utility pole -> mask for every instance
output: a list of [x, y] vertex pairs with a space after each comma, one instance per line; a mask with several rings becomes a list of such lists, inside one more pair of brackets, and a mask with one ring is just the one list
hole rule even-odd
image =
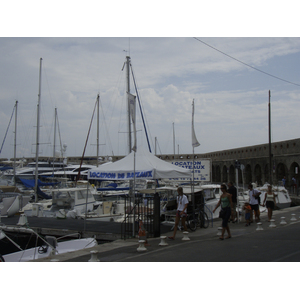
[[271, 101], [270, 103], [271, 97], [271, 93], [269, 89], [269, 95], [268, 112], [268, 118], [269, 136], [269, 163], [270, 167], [269, 171], [270, 183], [272, 186], [273, 182], [273, 176], [272, 171], [273, 173], [272, 156], [271, 139]]
[[96, 164], [98, 168], [99, 164], [99, 120], [100, 116], [99, 115], [99, 104], [100, 96], [98, 92], [97, 99], [97, 164]]

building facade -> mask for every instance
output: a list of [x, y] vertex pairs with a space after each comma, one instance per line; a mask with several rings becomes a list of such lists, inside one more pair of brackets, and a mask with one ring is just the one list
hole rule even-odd
[[[300, 139], [294, 139], [285, 141], [273, 143], [271, 145], [272, 160], [271, 171], [271, 175], [270, 173], [269, 144], [265, 144], [219, 151], [203, 154], [194, 154], [196, 159], [210, 159], [212, 163], [211, 170], [211, 181], [214, 183], [226, 183], [230, 181], [235, 182], [236, 180], [236, 161], [238, 161], [242, 167], [242, 168], [238, 170], [239, 186], [243, 183], [246, 185], [251, 182], [255, 182], [259, 185], [263, 185], [265, 182], [276, 184], [280, 183], [285, 176], [287, 187], [292, 186], [292, 178], [294, 177], [299, 184], [300, 180], [300, 167]], [[192, 154], [184, 154], [176, 157], [178, 159], [188, 159], [192, 160]], [[175, 156], [165, 155], [160, 155], [159, 158], [166, 160], [173, 160]]]
[[[235, 165], [237, 160], [243, 168], [238, 170], [239, 185], [243, 183], [246, 185], [250, 182], [256, 182], [261, 185], [267, 182], [271, 182], [270, 176], [269, 147], [268, 143], [260, 145], [238, 148], [201, 154], [194, 154], [194, 160], [207, 159], [211, 160], [211, 181], [214, 183], [219, 183], [231, 181], [235, 183], [236, 171]], [[271, 143], [272, 163], [271, 167], [272, 180], [273, 184], [278, 184], [285, 176], [287, 187], [292, 185], [293, 176], [299, 184], [300, 180], [300, 139], [293, 139], [280, 142]], [[182, 160], [193, 160], [193, 154], [181, 154], [179, 155], [156, 155], [160, 158], [167, 161]], [[83, 163], [96, 165], [97, 157], [93, 156], [84, 158]], [[122, 159], [124, 156], [101, 157], [102, 162], [107, 161], [116, 161]], [[82, 157], [69, 157], [67, 162], [80, 163]], [[27, 162], [34, 161], [34, 158], [27, 158]], [[40, 158], [43, 160], [47, 160], [47, 158]]]

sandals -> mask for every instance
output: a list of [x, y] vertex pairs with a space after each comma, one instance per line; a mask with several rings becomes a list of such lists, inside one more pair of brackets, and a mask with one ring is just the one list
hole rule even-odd
[[[228, 239], [232, 237], [231, 236], [227, 236], [225, 239]], [[224, 239], [223, 237], [219, 237], [220, 240], [224, 240]]]
[[175, 238], [173, 237], [168, 237], [168, 239], [175, 240]]

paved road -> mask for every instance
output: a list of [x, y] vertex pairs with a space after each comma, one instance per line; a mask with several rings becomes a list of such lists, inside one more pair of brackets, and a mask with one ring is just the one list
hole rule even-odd
[[[249, 227], [245, 227], [245, 223], [235, 224], [230, 224], [232, 235], [231, 239], [220, 240], [217, 235], [217, 229], [220, 224], [220, 221], [215, 222], [214, 227], [206, 229], [197, 229], [197, 231], [189, 234], [190, 241], [182, 241], [182, 232], [178, 233], [175, 241], [167, 240], [168, 246], [159, 246], [160, 238], [148, 240], [150, 244], [145, 252], [137, 252], [138, 244], [137, 240], [120, 241], [118, 246], [106, 245], [107, 249], [104, 249], [102, 245], [97, 246], [98, 254], [98, 259], [102, 262], [300, 262], [300, 206], [274, 212], [274, 217], [277, 228], [270, 228], [266, 216], [262, 216], [262, 226], [264, 230], [257, 231], [257, 225], [253, 224]], [[90, 253], [69, 258], [63, 260], [76, 262], [89, 260], [91, 256]], [[281, 217], [284, 216], [288, 224], [286, 225], [280, 225]], [[296, 215], [297, 221], [291, 222], [291, 213]]]

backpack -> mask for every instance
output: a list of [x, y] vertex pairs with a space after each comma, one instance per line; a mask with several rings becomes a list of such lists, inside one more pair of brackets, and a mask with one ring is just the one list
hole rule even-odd
[[255, 199], [257, 199], [259, 205], [261, 205], [261, 200], [260, 195], [254, 195]]

